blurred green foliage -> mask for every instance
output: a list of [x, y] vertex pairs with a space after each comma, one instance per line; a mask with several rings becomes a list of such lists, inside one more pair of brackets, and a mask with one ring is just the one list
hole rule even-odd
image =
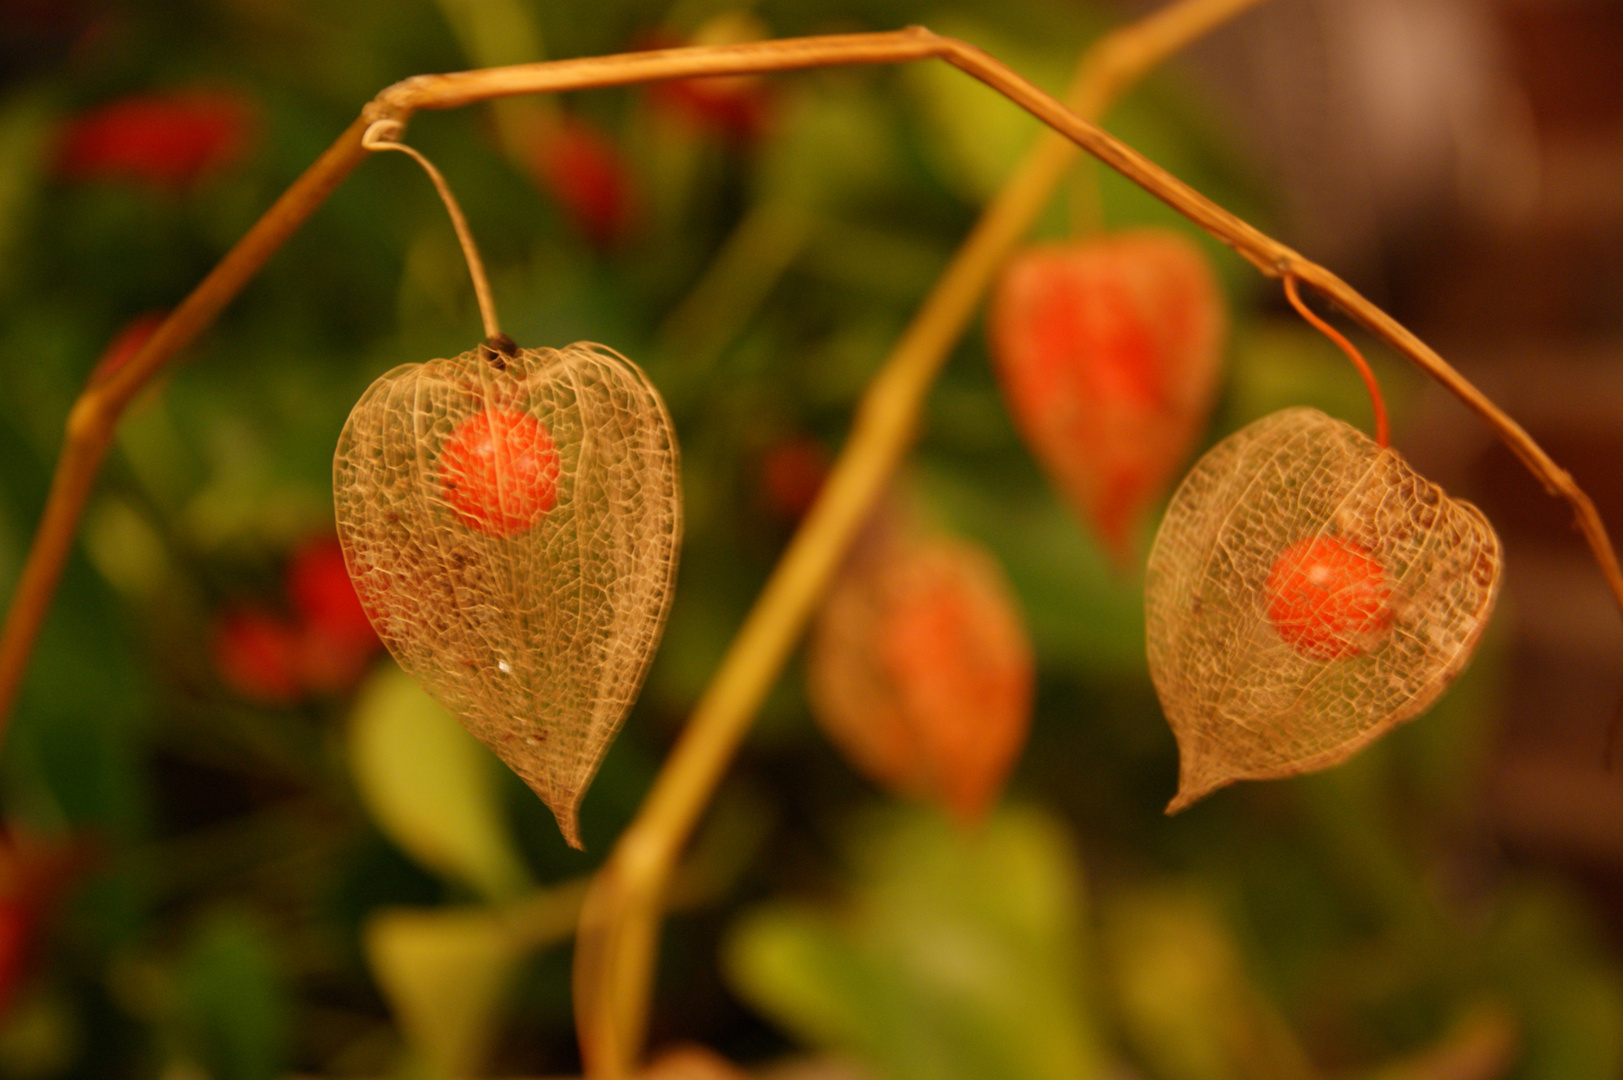
[[[244, 602], [286, 612], [282, 567], [296, 543], [331, 527], [330, 454], [348, 408], [372, 378], [398, 363], [464, 351], [480, 331], [461, 259], [429, 184], [397, 155], [362, 166], [124, 423], [62, 582], [0, 760], [0, 803], [13, 829], [90, 837], [100, 856], [38, 936], [38, 958], [0, 1029], [0, 1072], [21, 1077], [375, 1075], [445, 1061], [486, 1040], [489, 1068], [517, 1074], [575, 1070], [566, 947], [544, 933], [517, 945], [480, 904], [521, 894], [550, 913], [622, 829], [794, 526], [762, 463], [785, 444], [839, 449], [863, 385], [1036, 125], [953, 71], [927, 64], [905, 71], [831, 70], [772, 79], [763, 130], [744, 140], [677, 116], [646, 90], [582, 93], [535, 108], [592, 124], [620, 154], [632, 209], [618, 242], [596, 244], [484, 109], [418, 116], [408, 134], [451, 178], [489, 262], [506, 330], [527, 346], [597, 339], [637, 359], [669, 399], [682, 442], [689, 529], [671, 625], [645, 692], [583, 807], [587, 854], [570, 851], [522, 783], [469, 761], [381, 661], [368, 690], [259, 704], [231, 688], [214, 665], [221, 610]], [[1328, 776], [1230, 790], [1168, 821], [1176, 754], [1146, 678], [1138, 582], [1115, 576], [1018, 443], [974, 332], [947, 365], [908, 474], [936, 516], [997, 553], [1023, 601], [1041, 663], [1038, 715], [1008, 810], [968, 837], [919, 812], [891, 810], [821, 742], [791, 668], [723, 790], [712, 842], [666, 932], [652, 1037], [695, 1039], [752, 1062], [805, 1046], [855, 1054], [889, 1077], [1617, 1076], [1623, 1069], [1623, 981], [1567, 887], [1493, 859], [1476, 808], [1495, 710], [1493, 645], [1435, 712]], [[716, 0], [312, 3], [308, 0], [49, 0], [29, 53], [5, 49], [0, 94], [0, 597], [9, 593], [40, 511], [69, 405], [121, 325], [176, 303], [380, 87], [409, 75], [519, 59], [598, 54], [686, 37], [732, 5]], [[200, 87], [242, 98], [255, 110], [246, 154], [182, 187], [60, 176], [57, 147], [72, 117], [127, 95]], [[771, 35], [928, 25], [983, 45], [1052, 90], [1112, 14], [1095, 6], [973, 0], [761, 0], [748, 10]], [[1209, 244], [1235, 310], [1227, 389], [1210, 440], [1284, 404], [1314, 404], [1362, 424], [1368, 404], [1333, 348], [1282, 315], [1241, 261]], [[1176, 73], [1154, 78], [1114, 113], [1110, 127], [1202, 191], [1266, 228], [1269, 199]], [[428, 908], [427, 920], [393, 924], [393, 955], [436, 955], [434, 971], [477, 970], [493, 1005], [443, 1013], [465, 1027], [427, 1035], [394, 981], [369, 968], [362, 927], [392, 908]], [[1169, 210], [1088, 165], [1043, 218], [1040, 233], [1173, 222]], [[1425, 1072], [1463, 1047], [1499, 1047], [1479, 1073]], [[1408, 382], [1382, 367], [1400, 421]]]

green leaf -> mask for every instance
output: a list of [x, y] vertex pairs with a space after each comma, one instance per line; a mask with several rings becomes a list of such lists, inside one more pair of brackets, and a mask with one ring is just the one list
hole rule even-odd
[[259, 923], [244, 915], [220, 914], [203, 927], [176, 974], [181, 1023], [196, 1056], [213, 1080], [272, 1080], [284, 1072], [289, 1035], [287, 991], [274, 965], [274, 948]]
[[943, 818], [909, 809], [871, 823], [854, 847], [858, 881], [848, 905], [839, 913], [802, 906], [769, 907], [745, 919], [731, 938], [727, 963], [740, 994], [808, 1042], [863, 1057], [891, 1080], [1037, 1080], [1099, 1076], [1106, 1071], [1082, 973], [1087, 965], [1080, 930], [1084, 904], [1079, 875], [1062, 830], [1035, 811], [1003, 811], [974, 833], [954, 831]]
[[476, 1075], [495, 1031], [500, 1001], [522, 952], [501, 916], [492, 910], [476, 908], [418, 910], [397, 908], [381, 910], [368, 918], [364, 931], [366, 950], [372, 972], [390, 1005], [405, 1041], [435, 1077], [450, 1078]]
[[787, 97], [778, 129], [762, 149], [758, 185], [761, 198], [774, 204], [826, 211], [844, 202], [870, 199], [879, 192], [899, 186], [901, 165], [893, 127], [866, 87], [824, 86], [816, 95], [803, 92]]
[[1574, 900], [1555, 887], [1523, 887], [1507, 896], [1489, 946], [1502, 990], [1520, 1006], [1525, 1026], [1525, 1050], [1517, 1076], [1529, 1080], [1556, 1080], [1567, 1077], [1609, 1077], [1623, 1074], [1623, 979], [1597, 939], [1596, 929]]
[[351, 769], [363, 801], [385, 834], [426, 867], [476, 888], [489, 899], [511, 898], [529, 882], [500, 810], [494, 757], [395, 665], [383, 665], [360, 692], [351, 720], [349, 743]]
[[26, 94], [13, 99], [0, 109], [0, 290], [8, 287], [15, 272], [19, 244], [25, 234], [43, 179], [45, 156], [49, 149], [53, 117], [42, 95]]
[[545, 58], [540, 31], [527, 5], [513, 0], [438, 0], [438, 6], [469, 57], [482, 67], [534, 62]]
[[1197, 893], [1162, 888], [1132, 892], [1116, 897], [1108, 907], [1103, 939], [1110, 963], [1116, 1002], [1126, 1038], [1157, 1077], [1167, 1080], [1237, 1080], [1246, 1074], [1234, 1051], [1242, 1044], [1253, 990], [1244, 976], [1238, 947], [1208, 900]]

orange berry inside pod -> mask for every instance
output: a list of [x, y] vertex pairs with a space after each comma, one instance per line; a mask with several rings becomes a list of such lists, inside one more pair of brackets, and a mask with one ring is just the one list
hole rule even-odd
[[1361, 545], [1347, 538], [1318, 536], [1297, 541], [1286, 548], [1274, 563], [1266, 583], [1267, 617], [1281, 638], [1306, 657], [1318, 660], [1332, 660], [1360, 655], [1386, 633], [1391, 624], [1391, 589], [1382, 564]]
[[498, 537], [511, 537], [529, 530], [556, 502], [560, 464], [557, 450], [546, 426], [529, 414], [507, 409], [492, 408], [482, 411], [459, 423], [441, 450], [439, 477], [443, 495], [462, 523], [470, 529]]

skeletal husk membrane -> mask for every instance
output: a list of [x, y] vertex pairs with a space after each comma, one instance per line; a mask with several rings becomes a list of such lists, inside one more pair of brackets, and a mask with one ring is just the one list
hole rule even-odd
[[600, 345], [576, 344], [563, 348], [501, 351], [485, 346], [453, 358], [399, 366], [374, 381], [356, 405], [342, 430], [333, 466], [337, 524], [350, 574], [374, 626], [400, 665], [520, 776], [552, 810], [568, 843], [580, 847], [577, 807], [640, 687], [664, 625], [674, 582], [682, 522], [677, 449], [670, 418], [659, 395], [634, 364]]
[[1167, 812], [1175, 812], [1231, 781], [1291, 776], [1337, 764], [1394, 726], [1423, 712], [1467, 664], [1489, 617], [1499, 586], [1502, 561], [1499, 540], [1481, 512], [1417, 475], [1395, 451], [1379, 447], [1358, 430], [1313, 409], [1293, 407], [1261, 419], [1219, 443], [1196, 464], [1173, 497], [1149, 557], [1145, 585], [1149, 669], [1180, 750], [1180, 787]]

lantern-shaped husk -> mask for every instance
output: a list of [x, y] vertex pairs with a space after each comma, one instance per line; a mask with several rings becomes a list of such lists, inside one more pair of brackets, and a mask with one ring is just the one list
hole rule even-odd
[[356, 589], [382, 640], [404, 668], [526, 781], [554, 813], [568, 842], [579, 847], [577, 812], [581, 797], [640, 688], [668, 612], [682, 528], [675, 436], [663, 401], [634, 364], [600, 345], [578, 344], [565, 348], [499, 352], [489, 348], [394, 369], [378, 379], [355, 406], [341, 435], [333, 467], [339, 535]]
[[833, 583], [810, 631], [806, 663], [809, 699], [818, 725], [857, 769], [890, 791], [943, 806], [965, 826], [981, 820], [998, 797], [1025, 744], [1036, 680], [1031, 646], [1014, 593], [992, 555], [974, 544], [880, 515]]
[[1148, 658], [1152, 678], [1180, 749], [1180, 783], [1170, 813], [1237, 779], [1287, 777], [1338, 763], [1391, 727], [1422, 712], [1463, 669], [1481, 636], [1497, 594], [1502, 562], [1499, 541], [1483, 514], [1415, 473], [1394, 450], [1380, 448], [1357, 429], [1312, 409], [1295, 407], [1261, 419], [1218, 444], [1197, 463], [1174, 495], [1149, 557], [1146, 584]]

